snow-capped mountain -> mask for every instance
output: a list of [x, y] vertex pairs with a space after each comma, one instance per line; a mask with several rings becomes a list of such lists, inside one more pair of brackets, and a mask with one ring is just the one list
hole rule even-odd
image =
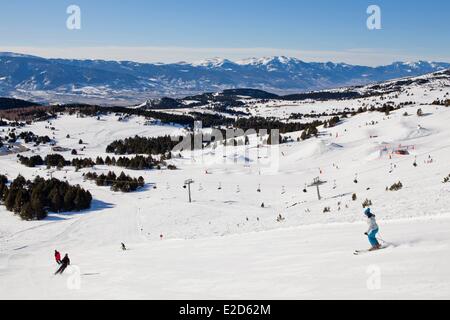
[[234, 62], [226, 59], [216, 58], [190, 63], [155, 64], [124, 61], [49, 59], [13, 53], [0, 53], [0, 95], [43, 101], [63, 102], [80, 101], [107, 101], [115, 103], [127, 103], [141, 101], [147, 98], [166, 96], [178, 96], [234, 88], [250, 88], [266, 90], [277, 93], [289, 93], [333, 88], [352, 85], [360, 85], [408, 76], [416, 76], [450, 68], [450, 63], [426, 62], [397, 62], [387, 66], [374, 67], [358, 66], [341, 63], [307, 63], [296, 58], [282, 56], [261, 58], [252, 58]]

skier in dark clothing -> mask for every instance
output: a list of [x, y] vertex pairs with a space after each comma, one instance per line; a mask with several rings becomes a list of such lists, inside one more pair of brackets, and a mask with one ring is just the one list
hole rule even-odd
[[122, 250], [124, 251], [128, 250], [127, 249], [124, 243], [121, 243]]
[[56, 263], [59, 265], [61, 264], [61, 256], [60, 254], [56, 249], [54, 254]]
[[69, 264], [70, 266], [70, 260], [69, 258], [67, 253], [62, 260], [61, 263], [61, 267], [55, 272], [55, 276], [57, 274], [63, 274], [63, 273]]

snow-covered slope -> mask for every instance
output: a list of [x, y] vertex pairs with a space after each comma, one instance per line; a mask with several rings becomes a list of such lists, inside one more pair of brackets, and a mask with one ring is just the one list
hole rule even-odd
[[[441, 183], [450, 173], [450, 108], [431, 104], [434, 100], [448, 97], [449, 86], [432, 87], [412, 85], [401, 92], [345, 101], [305, 101], [284, 105], [280, 102], [257, 103], [251, 108], [251, 112], [282, 119], [292, 113], [324, 112], [335, 109], [356, 108], [364, 103], [378, 105], [392, 99], [399, 103], [414, 100], [412, 104], [391, 113], [367, 112], [346, 119], [334, 128], [321, 128], [319, 137], [296, 143], [297, 133], [291, 133], [294, 142], [271, 147], [254, 148], [250, 146], [228, 147], [224, 155], [221, 148], [182, 153], [182, 157], [170, 160], [180, 170], [124, 171], [132, 176], [143, 175], [149, 186], [140, 192], [127, 194], [113, 193], [108, 189], [83, 180], [82, 173], [93, 169], [55, 171], [52, 176], [76, 183], [91, 191], [95, 200], [90, 211], [71, 214], [52, 214], [44, 221], [24, 222], [0, 206], [0, 298], [183, 298], [192, 299], [238, 298], [354, 298], [386, 299], [409, 298], [448, 298], [450, 291], [450, 211], [448, 207], [450, 184]], [[22, 129], [53, 136], [61, 147], [76, 148], [79, 138], [88, 143], [82, 157], [106, 156], [105, 146], [116, 139], [137, 135], [150, 136], [179, 133], [182, 128], [169, 126], [146, 126], [144, 118], [132, 117], [126, 122], [118, 122], [115, 114], [97, 119], [63, 115], [52, 121], [53, 133], [46, 123], [35, 123]], [[354, 257], [353, 250], [367, 248], [366, 229], [361, 203], [369, 198], [381, 228], [380, 237], [389, 244], [389, 249]], [[0, 174], [7, 173], [10, 179], [20, 173], [30, 179], [37, 175], [48, 176], [46, 168], [27, 168], [18, 164], [15, 155], [0, 156]], [[52, 256], [54, 248], [70, 255], [73, 265], [64, 276], [52, 276], [55, 267]], [[319, 201], [314, 187], [303, 190], [316, 176], [327, 182], [319, 188], [323, 199]], [[193, 179], [191, 204], [183, 186], [185, 179]], [[402, 181], [403, 189], [395, 192], [385, 189], [398, 181]], [[44, 155], [50, 152], [50, 147], [34, 148], [29, 148]], [[95, 166], [97, 172], [109, 171], [111, 167]], [[120, 251], [120, 242], [126, 243], [130, 251]], [[407, 150], [410, 155], [397, 155], [397, 150]], [[419, 108], [423, 110], [422, 118], [416, 115]], [[276, 221], [280, 213], [284, 220]]]
[[254, 116], [270, 118], [274, 117], [283, 121], [310, 122], [312, 117], [299, 118], [294, 116], [299, 114], [308, 115], [315, 115], [319, 119], [324, 113], [329, 115], [345, 111], [355, 111], [361, 108], [380, 108], [385, 105], [394, 106], [426, 104], [431, 104], [437, 101], [444, 101], [450, 99], [450, 70], [437, 72], [416, 77], [401, 78], [364, 86], [343, 87], [329, 90], [315, 91], [306, 93], [281, 96], [260, 90], [252, 89], [231, 89], [215, 93], [208, 93], [176, 99], [170, 98], [152, 99], [138, 105], [138, 108], [161, 110], [165, 112], [183, 114], [191, 112], [220, 114], [226, 117], [247, 117]]

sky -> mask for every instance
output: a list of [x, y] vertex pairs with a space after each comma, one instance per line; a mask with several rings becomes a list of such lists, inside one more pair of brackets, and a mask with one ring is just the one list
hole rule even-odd
[[[0, 50], [32, 54], [47, 57], [93, 59], [129, 60], [143, 62], [172, 62], [185, 61], [192, 62], [214, 57], [238, 60], [243, 58], [282, 55], [296, 57], [306, 61], [328, 61], [367, 65], [380, 65], [398, 61], [432, 60], [450, 62], [450, 25], [447, 21], [450, 10], [450, 2], [445, 0], [418, 1], [414, 0], [313, 0], [145, 0], [70, 0], [0, 0]], [[367, 9], [371, 5], [378, 5], [381, 11], [381, 30], [371, 30], [367, 29]], [[81, 30], [69, 30], [65, 22], [69, 17], [66, 11], [69, 5], [77, 5], [80, 9]]]

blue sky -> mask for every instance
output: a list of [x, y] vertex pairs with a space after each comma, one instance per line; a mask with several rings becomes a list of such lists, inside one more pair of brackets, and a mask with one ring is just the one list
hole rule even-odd
[[[38, 0], [2, 0], [0, 15], [0, 51], [16, 51], [52, 57], [89, 58], [171, 62], [184, 60], [191, 61], [218, 56], [235, 60], [245, 57], [275, 55], [295, 56], [307, 61], [335, 61], [359, 64], [377, 65], [399, 60], [429, 60], [450, 61], [450, 26], [447, 22], [450, 2], [442, 0], [416, 1], [412, 0], [316, 0], [312, 1], [288, 0], [118, 0]], [[382, 14], [382, 30], [369, 31], [366, 26], [367, 15], [366, 10], [371, 3], [380, 6]], [[66, 7], [76, 3], [81, 9], [81, 30], [74, 31], [66, 29]]]

